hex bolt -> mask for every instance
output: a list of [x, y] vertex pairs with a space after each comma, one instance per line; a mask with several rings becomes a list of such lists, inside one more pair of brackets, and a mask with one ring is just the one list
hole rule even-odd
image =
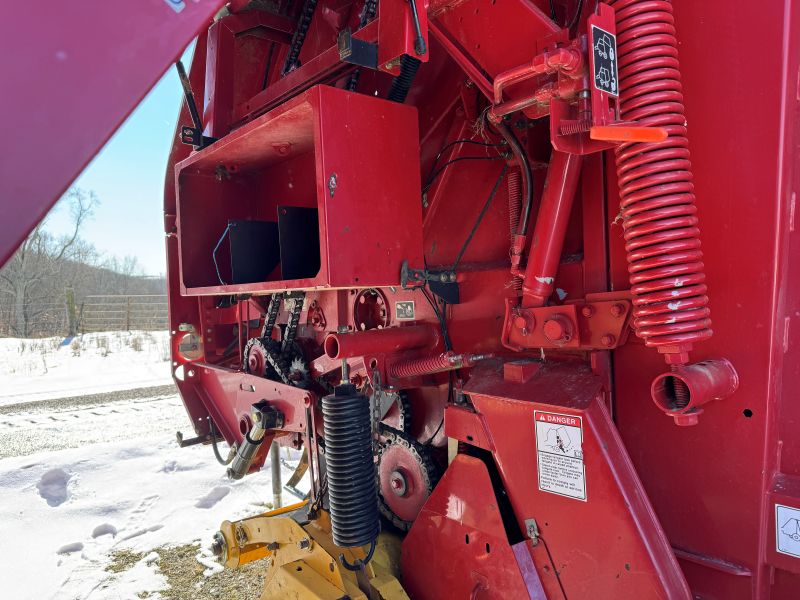
[[625, 306], [619, 303], [615, 303], [617, 304], [612, 305], [610, 310], [612, 315], [613, 316], [617, 318], [623, 315], [625, 311]]
[[604, 334], [601, 339], [601, 343], [605, 346], [609, 347], [613, 345], [615, 343], [616, 339], [614, 335], [610, 334]]
[[310, 550], [311, 546], [311, 542], [308, 538], [304, 538], [298, 541], [298, 548], [301, 550]]
[[586, 305], [581, 308], [581, 313], [584, 317], [588, 318], [592, 317], [595, 311], [593, 306], [589, 305]]
[[398, 470], [394, 470], [390, 476], [390, 485], [394, 494], [400, 497], [405, 496], [408, 491], [408, 484], [404, 475]]

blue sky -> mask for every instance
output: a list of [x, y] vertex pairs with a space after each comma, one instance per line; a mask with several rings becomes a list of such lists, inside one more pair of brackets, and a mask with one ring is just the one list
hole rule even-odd
[[[182, 100], [182, 90], [175, 70], [172, 66], [72, 185], [96, 192], [101, 202], [93, 217], [85, 226], [82, 237], [96, 246], [98, 250], [108, 256], [136, 256], [146, 275], [156, 275], [166, 273], [162, 214], [164, 175], [177, 117]], [[66, 231], [69, 227], [69, 210], [57, 204], [49, 218], [48, 229], [57, 233]], [[182, 59], [188, 68], [191, 57], [191, 46]]]

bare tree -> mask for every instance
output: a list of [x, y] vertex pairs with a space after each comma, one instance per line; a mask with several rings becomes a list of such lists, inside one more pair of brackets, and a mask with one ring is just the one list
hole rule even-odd
[[64, 269], [65, 264], [86, 265], [96, 258], [96, 252], [93, 247], [80, 239], [80, 233], [87, 220], [91, 217], [99, 201], [95, 193], [72, 187], [60, 202], [68, 205], [71, 217], [71, 229], [66, 235], [57, 237], [45, 230], [46, 219], [35, 228], [0, 273], [0, 294], [8, 299], [11, 335], [26, 337], [30, 334], [30, 324], [49, 310], [53, 310], [62, 300], [65, 285], [74, 285], [76, 278], [80, 277], [80, 268]]

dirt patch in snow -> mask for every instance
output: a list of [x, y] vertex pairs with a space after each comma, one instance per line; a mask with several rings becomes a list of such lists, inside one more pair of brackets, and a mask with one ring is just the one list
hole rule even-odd
[[[227, 569], [207, 575], [208, 569], [198, 561], [199, 548], [197, 543], [177, 546], [162, 546], [153, 551], [159, 557], [153, 561], [158, 571], [166, 577], [169, 586], [157, 593], [164, 600], [192, 600], [213, 599], [236, 600], [256, 600], [262, 593], [266, 565], [261, 561], [256, 561], [236, 570]], [[123, 549], [112, 552], [112, 561], [106, 570], [114, 573], [118, 573], [130, 569], [145, 558], [147, 553]]]

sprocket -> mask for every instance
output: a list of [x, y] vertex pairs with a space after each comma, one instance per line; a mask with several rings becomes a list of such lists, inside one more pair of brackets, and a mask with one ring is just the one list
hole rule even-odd
[[311, 380], [302, 350], [297, 343], [292, 343], [286, 352], [281, 352], [281, 343], [271, 338], [258, 337], [248, 341], [245, 347], [245, 355], [243, 369], [248, 373], [297, 387], [308, 388]]
[[244, 350], [244, 357], [243, 370], [248, 373], [261, 377], [268, 377], [268, 373], [271, 369], [267, 357], [269, 350], [263, 338], [252, 338], [247, 343]]
[[381, 420], [383, 424], [407, 434], [411, 432], [411, 404], [405, 391], [393, 392], [388, 392], [384, 391], [383, 394], [390, 394], [393, 396], [391, 406]]
[[296, 342], [293, 342], [283, 354], [288, 364], [288, 368], [286, 372], [290, 385], [306, 389], [310, 387], [312, 380], [308, 366], [301, 348]]
[[438, 481], [440, 473], [428, 449], [404, 433], [385, 425], [381, 425], [380, 432], [381, 441], [378, 452], [377, 479], [380, 494], [379, 503], [381, 513], [394, 525], [404, 532], [408, 530]]

